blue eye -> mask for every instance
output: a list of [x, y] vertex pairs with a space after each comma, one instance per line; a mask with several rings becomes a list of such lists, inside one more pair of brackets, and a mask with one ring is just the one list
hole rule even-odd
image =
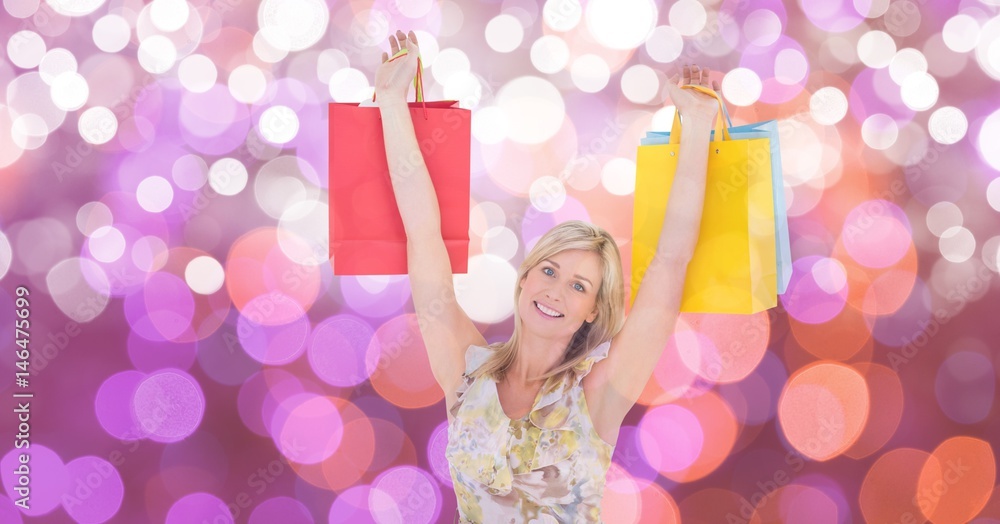
[[582, 292], [586, 290], [585, 289], [582, 285], [582, 284], [577, 283], [576, 286], [578, 286], [578, 290]]
[[550, 273], [545, 272], [548, 271], [553, 271], [551, 270], [553, 269], [547, 267], [543, 268], [543, 273], [544, 271], [546, 275], [550, 275]]

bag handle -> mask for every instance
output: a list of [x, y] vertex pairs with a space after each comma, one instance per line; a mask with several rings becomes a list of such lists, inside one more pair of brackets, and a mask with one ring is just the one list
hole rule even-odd
[[[729, 132], [722, 117], [725, 113], [725, 107], [718, 93], [711, 89], [700, 85], [686, 85], [681, 87], [687, 89], [694, 89], [705, 94], [712, 96], [719, 104], [720, 110], [717, 116], [715, 126], [716, 132], [713, 137], [713, 141], [719, 137], [719, 130], [721, 127], [723, 140], [730, 140]], [[680, 131], [681, 129], [679, 112], [675, 111], [674, 119], [672, 124], [670, 136], [670, 144], [678, 144], [680, 140]]]
[[[416, 89], [416, 102], [422, 103], [424, 119], [427, 120], [427, 113], [426, 104], [423, 97], [422, 64], [420, 56], [418, 54], [417, 61], [417, 68], [416, 75], [413, 82]], [[402, 48], [387, 61], [394, 60], [408, 53], [408, 49]], [[376, 98], [376, 93], [373, 93], [372, 101], [375, 102]]]

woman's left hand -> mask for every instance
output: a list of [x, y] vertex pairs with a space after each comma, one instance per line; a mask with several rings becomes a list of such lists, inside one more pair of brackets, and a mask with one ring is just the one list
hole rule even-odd
[[718, 102], [715, 98], [693, 89], [682, 89], [682, 85], [699, 85], [716, 91], [720, 89], [718, 82], [710, 80], [710, 70], [696, 65], [685, 65], [681, 73], [673, 75], [667, 85], [669, 94], [677, 110], [686, 120], [691, 119], [706, 121], [711, 125], [714, 121], [718, 112]]

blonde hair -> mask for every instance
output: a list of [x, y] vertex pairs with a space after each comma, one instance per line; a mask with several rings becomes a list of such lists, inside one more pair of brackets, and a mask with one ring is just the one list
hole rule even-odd
[[573, 220], [558, 224], [541, 237], [520, 265], [514, 293], [514, 332], [509, 340], [486, 346], [494, 351], [484, 364], [473, 373], [474, 377], [486, 375], [500, 382], [513, 364], [520, 348], [521, 320], [517, 307], [521, 291], [520, 284], [532, 269], [543, 260], [566, 250], [581, 250], [597, 253], [601, 259], [602, 276], [596, 299], [597, 315], [592, 323], [585, 322], [574, 335], [565, 352], [562, 362], [539, 378], [539, 380], [560, 374], [572, 368], [585, 358], [591, 349], [612, 338], [624, 325], [624, 280], [620, 252], [612, 236], [602, 228], [579, 220]]

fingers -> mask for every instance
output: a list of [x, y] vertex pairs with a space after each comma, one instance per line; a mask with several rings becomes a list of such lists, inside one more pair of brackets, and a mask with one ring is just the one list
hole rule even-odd
[[703, 70], [698, 66], [694, 64], [683, 66], [683, 85], [704, 85], [708, 77], [707, 69]]
[[388, 59], [388, 54], [384, 52], [382, 54], [382, 60], [381, 60], [384, 64]]
[[711, 69], [707, 67], [703, 68], [695, 64], [686, 64], [682, 66], [682, 72], [673, 74], [668, 81], [676, 85], [680, 80], [682, 85], [698, 85], [716, 90], [720, 90], [720, 86], [718, 81], [712, 80], [711, 76], [712, 74]]
[[389, 39], [391, 51], [391, 55], [395, 56], [399, 51], [404, 49], [408, 50], [412, 49], [417, 50], [417, 41], [415, 33], [411, 30], [408, 34], [404, 34], [401, 30], [397, 30], [395, 34], [390, 35]]

